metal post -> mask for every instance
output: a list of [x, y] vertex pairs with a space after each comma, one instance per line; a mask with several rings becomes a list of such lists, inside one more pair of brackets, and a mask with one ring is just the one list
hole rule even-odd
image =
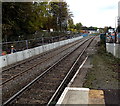
[[54, 41], [54, 39], [53, 41], [54, 37], [52, 37], [52, 42], [51, 43], [55, 42]]
[[42, 36], [42, 46], [44, 43], [44, 38]]
[[[114, 43], [116, 43], [117, 40], [117, 26], [116, 26], [116, 21], [118, 21], [118, 16], [117, 17], [115, 17], [115, 40]], [[117, 19], [117, 20], [116, 20]]]
[[25, 39], [26, 43], [26, 47], [28, 50], [28, 41], [26, 40]]

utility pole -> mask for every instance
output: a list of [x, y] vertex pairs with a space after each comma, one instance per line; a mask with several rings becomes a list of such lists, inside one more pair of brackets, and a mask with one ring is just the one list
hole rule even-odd
[[[118, 3], [118, 27], [120, 27], [120, 0]], [[118, 31], [119, 31], [119, 30], [118, 29]]]
[[[114, 33], [115, 31], [115, 39], [114, 43], [116, 43], [117, 39], [117, 25], [116, 27], [117, 22], [116, 22], [118, 19], [118, 17], [119, 16], [115, 17], [115, 28]], [[116, 19], [117, 19], [117, 20], [116, 21]]]

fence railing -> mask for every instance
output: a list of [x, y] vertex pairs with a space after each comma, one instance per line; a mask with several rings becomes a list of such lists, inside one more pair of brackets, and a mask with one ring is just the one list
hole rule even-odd
[[56, 42], [63, 40], [64, 40], [80, 36], [82, 34], [73, 34], [69, 35], [63, 36], [47, 37], [43, 37], [31, 39], [23, 40], [19, 41], [7, 42], [0, 43], [0, 45], [2, 48], [2, 53], [0, 53], [1, 55], [10, 54], [12, 49], [13, 48], [14, 48], [16, 52], [32, 48], [37, 47], [42, 45], [51, 43]]

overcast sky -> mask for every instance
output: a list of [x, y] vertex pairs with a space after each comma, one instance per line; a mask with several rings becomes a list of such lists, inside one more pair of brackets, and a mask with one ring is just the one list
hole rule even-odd
[[89, 26], [87, 27], [91, 26], [98, 27], [110, 26], [115, 27], [115, 19], [117, 23], [118, 9], [118, 1], [120, 1], [120, 0], [66, 0], [67, 4], [68, 3], [70, 11], [73, 13], [74, 17], [73, 16], [74, 24], [75, 24], [79, 22], [80, 22], [85, 26]]

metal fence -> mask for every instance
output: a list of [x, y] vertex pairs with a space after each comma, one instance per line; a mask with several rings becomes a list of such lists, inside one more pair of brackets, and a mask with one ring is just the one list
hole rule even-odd
[[[0, 54], [2, 55], [6, 54], [10, 54], [11, 52], [11, 48], [13, 47], [16, 51], [16, 52], [32, 48], [37, 47], [42, 45], [51, 43], [56, 42], [63, 40], [70, 39], [71, 38], [80, 36], [82, 34], [73, 34], [69, 35], [67, 34], [65, 35], [58, 36], [52, 37], [43, 37], [37, 38], [37, 37], [33, 39], [24, 40], [11, 42], [6, 42], [0, 43], [0, 45], [2, 48], [2, 53]], [[4, 54], [2, 54], [3, 53], [4, 51]]]

